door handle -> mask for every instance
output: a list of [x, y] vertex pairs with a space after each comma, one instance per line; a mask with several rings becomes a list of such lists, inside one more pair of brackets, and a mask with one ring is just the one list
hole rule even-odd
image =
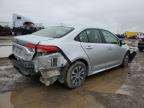
[[86, 46], [86, 49], [93, 49], [92, 46]]

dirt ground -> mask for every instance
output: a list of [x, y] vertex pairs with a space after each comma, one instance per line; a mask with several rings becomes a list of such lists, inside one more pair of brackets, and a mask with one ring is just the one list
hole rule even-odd
[[63, 85], [57, 82], [51, 86], [47, 87], [40, 83], [39, 80], [35, 79], [32, 80], [28, 78], [26, 78], [22, 76], [13, 69], [9, 60], [5, 58], [6, 59], [0, 59], [0, 108], [144, 108], [144, 52], [139, 52], [134, 60], [129, 66], [129, 67], [124, 68], [118, 67], [98, 74], [91, 76], [87, 78], [85, 83], [82, 87], [75, 89], [69, 89], [67, 88]]

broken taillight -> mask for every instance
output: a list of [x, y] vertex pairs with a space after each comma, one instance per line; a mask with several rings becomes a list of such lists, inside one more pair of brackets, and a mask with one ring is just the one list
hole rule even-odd
[[35, 49], [39, 52], [56, 52], [60, 50], [57, 46], [45, 45], [36, 45], [36, 46], [32, 44], [28, 44], [26, 47], [31, 49]]

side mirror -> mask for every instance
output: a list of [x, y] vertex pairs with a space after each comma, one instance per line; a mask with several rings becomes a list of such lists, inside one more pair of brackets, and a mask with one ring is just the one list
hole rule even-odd
[[122, 44], [122, 40], [119, 40], [119, 45], [122, 46], [123, 42]]

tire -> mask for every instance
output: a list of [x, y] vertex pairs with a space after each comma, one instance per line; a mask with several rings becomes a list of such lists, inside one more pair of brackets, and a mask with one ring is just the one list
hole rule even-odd
[[124, 67], [128, 66], [129, 62], [129, 52], [127, 52], [124, 57], [123, 60], [122, 64], [120, 65], [123, 67]]
[[68, 68], [65, 80], [65, 85], [69, 88], [75, 88], [79, 87], [84, 83], [86, 76], [87, 70], [86, 65], [82, 62], [78, 61], [74, 63]]

